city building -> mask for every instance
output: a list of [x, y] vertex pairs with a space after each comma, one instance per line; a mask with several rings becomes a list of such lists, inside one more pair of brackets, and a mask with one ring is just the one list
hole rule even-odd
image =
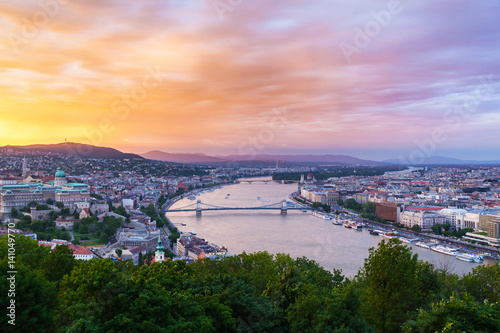
[[56, 202], [61, 202], [67, 207], [74, 208], [76, 203], [86, 202], [90, 202], [90, 193], [88, 184], [78, 183], [68, 183], [64, 171], [57, 170], [54, 182], [50, 181], [44, 184], [40, 183], [31, 183], [9, 184], [0, 186], [0, 218], [4, 218], [10, 216], [12, 208], [19, 209], [27, 206], [33, 202], [40, 205], [45, 204], [49, 198]]
[[396, 203], [377, 203], [376, 206], [376, 215], [379, 217], [392, 222], [399, 222], [399, 217], [402, 210], [402, 204]]
[[56, 246], [60, 246], [63, 245], [68, 246], [69, 249], [73, 251], [73, 255], [75, 259], [88, 261], [96, 257], [93, 252], [89, 249], [83, 246], [79, 245], [75, 245], [67, 241], [63, 240], [54, 239], [50, 241], [38, 241], [38, 245], [50, 247], [52, 252]]
[[426, 212], [404, 211], [406, 212], [401, 213], [399, 217], [399, 223], [411, 229], [414, 225], [418, 225], [422, 230], [430, 230], [433, 225], [438, 224], [444, 224], [446, 221], [446, 217], [442, 215], [434, 213]]

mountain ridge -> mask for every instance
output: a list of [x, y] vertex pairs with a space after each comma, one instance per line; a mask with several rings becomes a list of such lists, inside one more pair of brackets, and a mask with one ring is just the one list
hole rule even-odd
[[8, 145], [6, 146], [0, 147], [0, 153], [9, 150], [23, 151], [27, 153], [30, 152], [53, 153], [71, 156], [77, 156], [83, 158], [114, 159], [145, 159], [138, 154], [124, 153], [116, 149], [108, 147], [101, 147], [92, 145], [70, 142], [63, 142], [65, 143], [51, 144], [36, 144], [21, 146]]

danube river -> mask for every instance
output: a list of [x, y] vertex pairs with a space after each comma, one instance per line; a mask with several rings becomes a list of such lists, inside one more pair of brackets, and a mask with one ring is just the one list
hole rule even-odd
[[[246, 252], [267, 251], [271, 253], [289, 253], [293, 258], [304, 256], [314, 260], [326, 269], [341, 269], [346, 276], [353, 277], [363, 265], [370, 247], [376, 247], [383, 237], [370, 235], [366, 229], [359, 231], [348, 229], [300, 211], [288, 211], [288, 215], [280, 215], [280, 210], [257, 211], [244, 210], [240, 211], [204, 211], [201, 217], [196, 217], [194, 212], [173, 212], [166, 215], [184, 233], [195, 232], [197, 236], [217, 245], [227, 247], [232, 254]], [[255, 182], [251, 184], [243, 182], [200, 194], [196, 198], [207, 204], [225, 207], [244, 207], [261, 206], [282, 201], [298, 188], [296, 184], [280, 184], [271, 181], [267, 183]], [[411, 245], [414, 253], [417, 253], [420, 259], [433, 263], [436, 267], [446, 268], [455, 273], [462, 274], [469, 272], [478, 264], [461, 261], [450, 256]], [[171, 208], [179, 208], [196, 203], [196, 201], [185, 198], [175, 203]]]

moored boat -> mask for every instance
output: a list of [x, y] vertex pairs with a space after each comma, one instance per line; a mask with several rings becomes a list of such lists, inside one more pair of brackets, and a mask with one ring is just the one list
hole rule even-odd
[[399, 240], [404, 243], [410, 244], [411, 242], [408, 238], [404, 237], [399, 237]]
[[459, 260], [481, 263], [483, 260], [483, 258], [481, 256], [473, 254], [474, 253], [460, 253], [456, 255], [456, 258]]
[[418, 242], [416, 242], [415, 245], [420, 247], [430, 249], [430, 247], [427, 243], [420, 241]]
[[457, 249], [456, 249], [441, 245], [439, 245], [431, 247], [431, 251], [432, 250], [436, 252], [444, 254], [449, 255], [455, 256], [459, 254]]

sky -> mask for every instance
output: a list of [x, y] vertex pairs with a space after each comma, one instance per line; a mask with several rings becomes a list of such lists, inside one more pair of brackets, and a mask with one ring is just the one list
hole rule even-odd
[[451, 1], [298, 0], [143, 0], [139, 1], [119, 0], [3, 0], [0, 6], [0, 146], [71, 141], [116, 148], [126, 152], [143, 153], [155, 149], [170, 152], [195, 152], [213, 155], [259, 153], [282, 154], [343, 154], [375, 160], [395, 158], [417, 161], [423, 157], [435, 155], [467, 159], [500, 160], [500, 32], [498, 20], [500, 1]]

